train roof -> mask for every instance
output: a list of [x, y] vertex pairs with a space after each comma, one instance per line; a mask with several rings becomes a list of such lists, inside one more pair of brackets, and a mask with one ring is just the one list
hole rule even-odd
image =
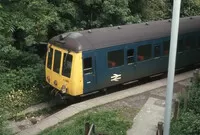
[[[160, 21], [154, 21], [146, 23], [134, 24], [125, 25], [121, 26], [113, 27], [109, 27], [97, 29], [87, 30], [76, 32], [70, 32], [62, 34], [52, 38], [49, 43], [68, 50], [71, 50], [75, 52], [93, 50], [103, 48], [110, 47], [123, 44], [132, 43], [142, 41], [150, 40], [170, 36], [171, 32], [171, 21], [169, 20], [164, 20]], [[194, 16], [192, 17], [180, 18], [179, 34], [181, 34], [193, 32], [199, 32], [200, 30], [200, 16]]]

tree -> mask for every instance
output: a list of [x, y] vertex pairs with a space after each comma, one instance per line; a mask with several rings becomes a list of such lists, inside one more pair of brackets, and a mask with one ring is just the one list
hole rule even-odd
[[170, 5], [168, 1], [166, 0], [147, 0], [149, 1], [143, 0], [138, 0], [134, 1], [138, 6], [140, 8], [136, 8], [135, 12], [136, 11], [138, 11], [142, 18], [142, 20], [146, 21], [153, 20], [160, 20], [164, 19], [169, 18], [170, 14], [170, 10], [169, 10]]
[[200, 1], [198, 0], [182, 0], [181, 11], [181, 15], [182, 17], [187, 16], [191, 16], [200, 15]]

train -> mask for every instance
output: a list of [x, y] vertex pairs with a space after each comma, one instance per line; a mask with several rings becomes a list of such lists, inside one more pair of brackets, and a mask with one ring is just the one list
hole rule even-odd
[[[172, 22], [169, 18], [168, 20], [151, 21], [142, 23], [108, 27], [71, 32], [64, 33], [56, 36], [50, 39], [47, 46], [47, 50], [45, 70], [46, 81], [60, 93], [69, 96], [76, 97], [104, 89], [115, 85], [127, 83], [144, 77], [156, 75], [168, 71], [168, 65], [170, 42], [171, 26]], [[188, 17], [180, 18], [176, 64], [176, 69], [178, 69], [200, 63], [200, 16]]]

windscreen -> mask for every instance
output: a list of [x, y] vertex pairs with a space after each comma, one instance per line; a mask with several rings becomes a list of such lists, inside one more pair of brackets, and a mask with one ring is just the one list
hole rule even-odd
[[47, 66], [50, 70], [51, 69], [52, 63], [53, 49], [52, 48], [48, 48], [48, 55]]
[[54, 66], [53, 71], [57, 73], [59, 73], [60, 69], [61, 56], [61, 52], [57, 50], [55, 50], [54, 59]]
[[64, 53], [63, 62], [62, 75], [67, 77], [70, 78], [71, 74], [72, 60], [73, 59], [71, 54]]

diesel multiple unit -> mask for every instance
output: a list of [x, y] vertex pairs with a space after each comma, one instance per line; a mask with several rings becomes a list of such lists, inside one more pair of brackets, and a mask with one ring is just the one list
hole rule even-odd
[[[164, 20], [162, 21], [155, 21], [146, 23], [125, 25], [124, 26], [112, 27], [73, 32], [65, 33], [52, 38], [49, 42], [48, 46], [48, 50], [46, 58], [46, 81], [60, 92], [72, 96], [77, 96], [89, 93], [94, 91], [99, 90], [115, 85], [124, 83], [135, 80], [140, 78], [157, 74], [167, 71], [168, 66], [169, 50], [170, 44], [171, 24], [171, 20]], [[177, 54], [176, 69], [199, 63], [200, 61], [200, 16], [193, 16], [195, 17], [183, 18], [180, 19], [180, 23], [178, 43]]]

